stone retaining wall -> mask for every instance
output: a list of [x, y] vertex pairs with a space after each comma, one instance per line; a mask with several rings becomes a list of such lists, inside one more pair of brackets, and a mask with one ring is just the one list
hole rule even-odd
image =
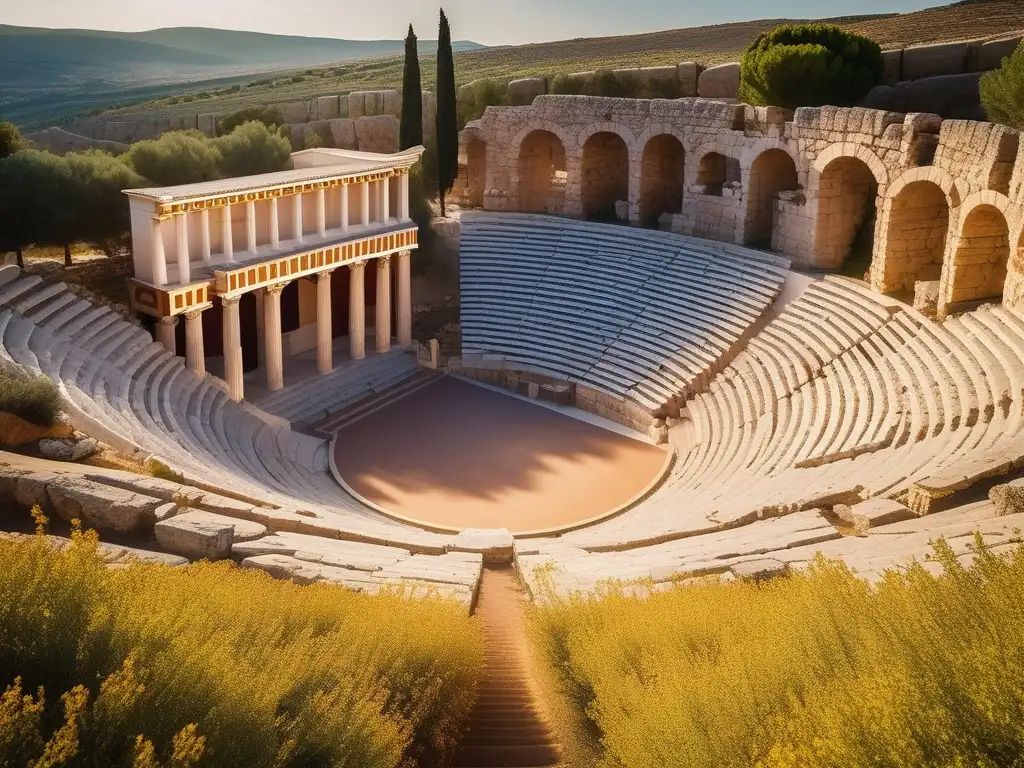
[[[313, 133], [328, 136], [335, 147], [374, 152], [397, 152], [401, 99], [397, 90], [356, 91], [346, 95], [318, 96], [307, 102], [290, 102], [270, 105], [280, 110], [295, 150], [305, 149], [307, 137]], [[168, 132], [178, 130], [198, 130], [209, 136], [216, 135], [216, 121], [226, 115], [214, 113], [198, 113], [174, 118], [130, 119], [116, 119], [90, 118], [76, 121], [67, 127], [70, 135], [80, 142], [91, 140], [113, 142], [124, 145], [147, 139], [154, 139]], [[423, 91], [423, 129], [425, 140], [434, 134], [436, 120], [436, 97], [431, 91]]]
[[609, 395], [576, 382], [568, 382], [533, 372], [516, 369], [494, 356], [484, 355], [482, 359], [452, 358], [447, 366], [449, 371], [526, 396], [575, 407], [622, 425], [649, 436], [659, 444], [667, 442], [667, 429], [665, 420], [652, 414], [638, 404]]

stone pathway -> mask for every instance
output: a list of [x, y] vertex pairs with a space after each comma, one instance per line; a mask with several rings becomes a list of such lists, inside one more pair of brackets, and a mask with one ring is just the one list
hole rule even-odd
[[497, 767], [536, 768], [559, 765], [559, 747], [553, 740], [535, 696], [527, 668], [522, 608], [524, 596], [512, 565], [485, 568], [475, 612], [483, 624], [485, 632], [485, 670], [478, 699], [469, 719], [468, 727], [455, 757], [455, 768], [486, 768]]

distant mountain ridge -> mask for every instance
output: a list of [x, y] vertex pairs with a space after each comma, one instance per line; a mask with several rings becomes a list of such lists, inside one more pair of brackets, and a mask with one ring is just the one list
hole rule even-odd
[[[166, 28], [137, 32], [76, 29], [57, 29], [0, 25], [0, 65], [6, 73], [0, 77], [0, 86], [16, 87], [23, 77], [33, 77], [29, 67], [42, 67], [33, 79], [42, 84], [58, 78], [65, 82], [82, 78], [118, 81], [123, 70], [141, 65], [181, 65], [189, 69], [210, 68], [210, 78], [243, 72], [312, 66], [360, 58], [396, 55], [404, 50], [403, 40], [351, 40], [278, 35], [263, 33], [195, 27]], [[469, 41], [458, 41], [452, 45], [455, 51], [479, 50], [485, 46]], [[436, 41], [420, 40], [420, 52], [428, 54], [436, 52]], [[113, 77], [105, 79], [103, 71], [108, 71]]]

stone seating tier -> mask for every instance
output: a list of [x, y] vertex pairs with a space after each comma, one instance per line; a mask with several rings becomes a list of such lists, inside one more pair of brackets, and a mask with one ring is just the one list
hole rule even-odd
[[474, 356], [497, 356], [513, 366], [531, 367], [637, 403], [652, 413], [694, 391], [777, 296], [785, 277], [786, 261], [751, 250], [657, 232], [533, 215], [468, 213], [463, 216], [460, 271], [463, 363], [470, 366]]
[[[106, 308], [96, 307], [71, 295], [65, 284], [47, 284], [35, 276], [24, 276], [0, 289], [0, 355], [31, 373], [43, 373], [55, 381], [68, 404], [74, 422], [126, 453], [157, 458], [196, 483], [253, 499], [272, 508], [287, 510], [287, 525], [307, 527], [331, 538], [402, 546], [413, 552], [444, 552], [456, 537], [433, 533], [387, 519], [346, 493], [328, 472], [328, 441], [293, 431], [246, 403], [232, 402], [217, 378], [197, 376], [141, 329]], [[406, 356], [395, 355], [396, 366], [405, 370]]]
[[[811, 285], [756, 336], [705, 389], [690, 398], [668, 434], [679, 455], [671, 476], [649, 499], [613, 519], [558, 537], [517, 542], [520, 565], [550, 560], [565, 566], [552, 577], [560, 588], [591, 585], [610, 575], [665, 578], [691, 573], [689, 561], [659, 559], [658, 554], [691, 541], [696, 553], [719, 537], [731, 553], [750, 529], [812, 510], [877, 498], [896, 499], [917, 515], [932, 512], [943, 498], [976, 482], [1023, 467], [1024, 318], [1003, 306], [986, 306], [940, 324], [847, 278], [831, 277]], [[849, 550], [849, 558], [865, 561], [876, 576], [882, 565], [866, 550]], [[927, 542], [919, 536], [905, 553], [924, 554]], [[927, 517], [918, 531], [928, 530]]]

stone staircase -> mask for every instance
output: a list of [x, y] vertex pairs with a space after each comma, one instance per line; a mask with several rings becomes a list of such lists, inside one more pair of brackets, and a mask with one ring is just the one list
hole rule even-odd
[[533, 690], [525, 658], [526, 651], [521, 602], [524, 597], [515, 572], [511, 566], [493, 567], [484, 570], [475, 613], [483, 624], [485, 635], [485, 670], [476, 704], [470, 715], [468, 726], [454, 759], [455, 768], [490, 768], [495, 767], [537, 768], [560, 765], [559, 748], [552, 737]]
[[436, 381], [444, 374], [426, 369], [419, 369], [391, 386], [383, 388], [333, 411], [324, 419], [308, 427], [312, 434], [328, 438], [338, 431], [382, 408], [386, 407]]

